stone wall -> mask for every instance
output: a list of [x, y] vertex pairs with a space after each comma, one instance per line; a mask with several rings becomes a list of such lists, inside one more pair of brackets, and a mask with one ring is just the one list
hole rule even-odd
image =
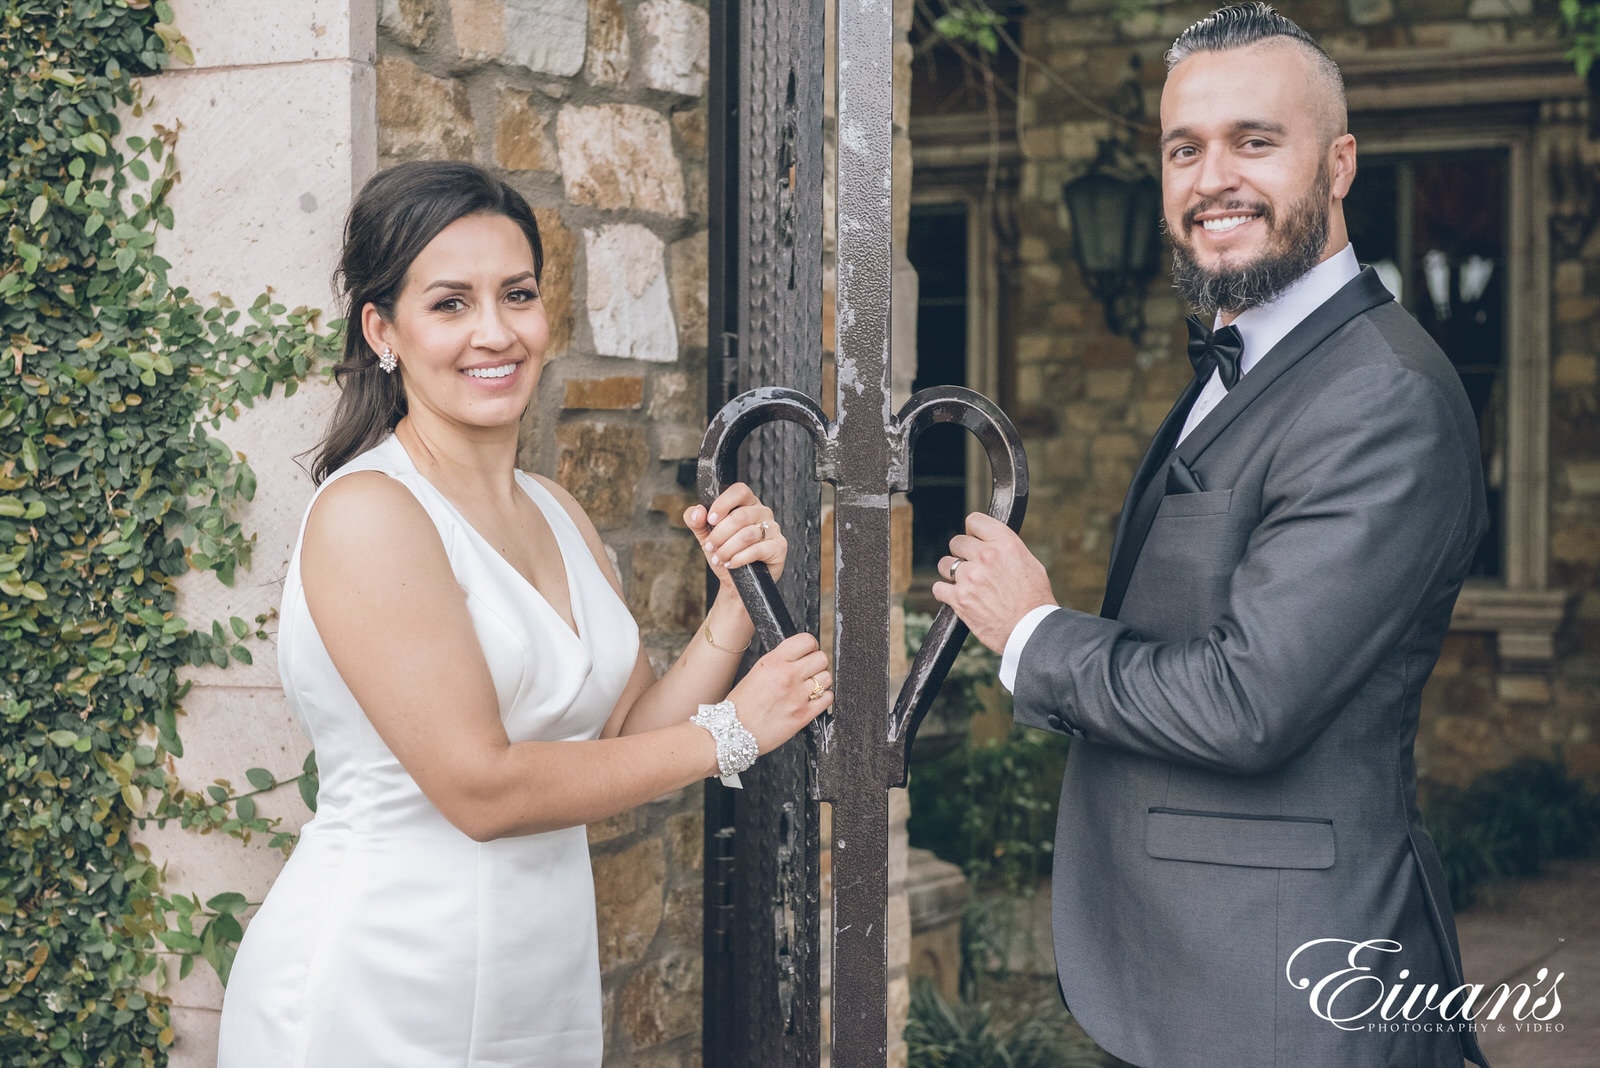
[[[1098, 607], [1115, 524], [1126, 488], [1145, 445], [1192, 373], [1183, 354], [1183, 307], [1161, 273], [1146, 292], [1147, 331], [1139, 344], [1110, 333], [1073, 260], [1071, 227], [1060, 188], [1087, 165], [1110, 126], [1099, 109], [1130, 73], [1130, 56], [1137, 56], [1147, 126], [1140, 140], [1152, 163], [1165, 49], [1176, 34], [1215, 5], [1207, 3], [1152, 4], [1125, 16], [1117, 0], [1031, 3], [1019, 29], [1024, 60], [1014, 130], [1017, 158], [1012, 271], [1000, 308], [1011, 342], [1000, 355], [1003, 404], [1024, 434], [1033, 472], [1026, 538], [1049, 568], [1059, 597], [1080, 608]], [[1541, 157], [1531, 167], [1529, 203], [1513, 211], [1514, 241], [1549, 254], [1531, 265], [1531, 291], [1547, 284], [1549, 338], [1548, 523], [1546, 589], [1559, 626], [1554, 632], [1554, 656], [1509, 657], [1516, 646], [1463, 614], [1428, 690], [1419, 753], [1424, 773], [1458, 783], [1524, 755], [1564, 755], [1574, 770], [1600, 777], [1600, 439], [1595, 416], [1600, 406], [1600, 261], [1594, 236], [1574, 242], [1542, 238], [1564, 203]], [[1534, 54], [1559, 58], [1555, 12], [1525, 0], [1310, 0], [1277, 5], [1316, 35], [1346, 70], [1353, 102], [1395, 109], [1386, 77], [1362, 74], [1389, 65], [1409, 69], [1429, 59], [1440, 72], [1471, 59], [1458, 76], [1486, 106], [1496, 104], [1495, 93], [1526, 94], [1537, 79], [1518, 73]], [[1539, 114], [1584, 113], [1583, 86], [1558, 64], [1538, 75], [1559, 107]], [[1576, 176], [1593, 182], [1596, 147], [1578, 138]], [[1546, 152], [1552, 137], [1541, 129], [1533, 140], [1535, 153]], [[1592, 204], [1575, 209], [1582, 238]], [[913, 132], [918, 153], [929, 147], [914, 117]]]
[[[525, 426], [522, 466], [552, 474], [579, 499], [604, 536], [654, 664], [664, 670], [704, 617], [703, 564], [679, 517], [692, 498], [679, 480], [680, 464], [696, 455], [704, 423], [706, 200], [705, 158], [708, 15], [704, 6], [682, 0], [383, 0], [376, 67], [380, 165], [420, 158], [464, 158], [492, 168], [525, 195], [537, 211], [546, 253], [544, 293], [553, 336], [540, 389]], [[589, 828], [599, 908], [608, 1065], [697, 1065], [700, 1041], [702, 824], [700, 790], [691, 788]]]

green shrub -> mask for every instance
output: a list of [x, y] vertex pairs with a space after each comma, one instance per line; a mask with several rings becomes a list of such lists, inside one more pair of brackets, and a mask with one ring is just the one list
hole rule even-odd
[[1600, 799], [1557, 762], [1528, 759], [1482, 775], [1466, 788], [1435, 787], [1425, 792], [1423, 807], [1425, 823], [1439, 851], [1452, 902], [1458, 910], [1471, 906], [1481, 885], [1492, 879], [1536, 875], [1550, 859], [1590, 855], [1600, 843]]
[[1049, 1018], [1026, 1018], [1004, 1032], [987, 1004], [947, 1004], [925, 979], [914, 983], [905, 1037], [910, 1068], [1097, 1068], [1114, 1062], [1085, 1037], [1070, 1030], [1065, 1009], [1056, 1002], [1057, 1011]]
[[1005, 742], [968, 746], [912, 770], [909, 784], [911, 808], [908, 830], [911, 845], [932, 850], [943, 859], [961, 865], [970, 877], [1015, 888], [1048, 870], [1052, 859], [1057, 805], [1069, 740], [1065, 736], [1015, 727]]

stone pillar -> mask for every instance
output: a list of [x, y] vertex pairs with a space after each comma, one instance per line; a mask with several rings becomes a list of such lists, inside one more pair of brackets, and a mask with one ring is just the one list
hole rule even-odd
[[[179, 131], [175, 150], [183, 176], [169, 197], [176, 227], [158, 235], [158, 250], [172, 265], [171, 277], [210, 304], [219, 293], [244, 308], [269, 287], [278, 302], [333, 310], [330, 280], [344, 217], [354, 191], [375, 167], [373, 108], [374, 0], [171, 0], [177, 25], [194, 49], [195, 62], [143, 80], [145, 109], [127, 122], [127, 133], [148, 135], [156, 125]], [[276, 396], [222, 427], [218, 435], [249, 462], [258, 476], [259, 493], [239, 518], [257, 537], [252, 567], [226, 589], [208, 575], [192, 574], [181, 581], [180, 611], [196, 627], [234, 615], [248, 620], [277, 609], [283, 574], [312, 485], [294, 458], [313, 445], [322, 430], [332, 390], [314, 385], [288, 400]], [[245, 769], [260, 765], [286, 781], [298, 774], [310, 745], [295, 726], [281, 694], [274, 647], [258, 642], [252, 664], [194, 671], [179, 730], [186, 750], [176, 769], [186, 788], [199, 789], [218, 777], [243, 785]], [[139, 835], [168, 873], [168, 892], [196, 892], [202, 900], [228, 889], [259, 902], [283, 860], [259, 841], [247, 846], [222, 835], [199, 836], [171, 827]], [[173, 986], [174, 1068], [213, 1065], [221, 987], [204, 964]], [[292, 785], [260, 797], [259, 811], [296, 828], [308, 814]]]

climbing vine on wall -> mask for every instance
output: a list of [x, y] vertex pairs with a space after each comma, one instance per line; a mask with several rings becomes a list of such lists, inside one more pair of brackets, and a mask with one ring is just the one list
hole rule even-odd
[[160, 870], [130, 834], [165, 820], [244, 837], [273, 830], [257, 813], [252, 795], [276, 785], [265, 771], [250, 769], [246, 790], [219, 781], [202, 793], [185, 792], [173, 773], [185, 666], [245, 661], [264, 620], [230, 619], [193, 626], [176, 613], [176, 580], [190, 570], [209, 571], [226, 584], [249, 562], [252, 542], [232, 513], [256, 488], [252, 470], [215, 435], [227, 419], [278, 389], [286, 396], [322, 357], [326, 342], [313, 311], [287, 309], [265, 295], [243, 308], [174, 287], [154, 247], [158, 230], [173, 225], [168, 195], [179, 176], [172, 150], [177, 134], [157, 127], [149, 138], [123, 136], [118, 115], [139, 115], [138, 76], [192, 57], [165, 4], [144, 0], [10, 0], [0, 7], [0, 227], [0, 665], [0, 1065], [160, 1065], [173, 1038], [157, 952], [178, 952], [186, 970], [201, 956], [226, 975], [244, 898], [226, 893], [207, 902], [165, 896]]

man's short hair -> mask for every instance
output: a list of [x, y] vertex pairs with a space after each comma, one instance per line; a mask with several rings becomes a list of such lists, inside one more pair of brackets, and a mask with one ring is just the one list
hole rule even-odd
[[1169, 72], [1182, 61], [1199, 52], [1218, 52], [1244, 48], [1281, 38], [1302, 49], [1312, 60], [1317, 74], [1329, 95], [1332, 111], [1328, 117], [1334, 128], [1327, 133], [1329, 141], [1347, 131], [1347, 112], [1344, 85], [1338, 66], [1309, 33], [1266, 3], [1251, 2], [1230, 5], [1213, 12], [1184, 30], [1175, 40], [1164, 58]]

